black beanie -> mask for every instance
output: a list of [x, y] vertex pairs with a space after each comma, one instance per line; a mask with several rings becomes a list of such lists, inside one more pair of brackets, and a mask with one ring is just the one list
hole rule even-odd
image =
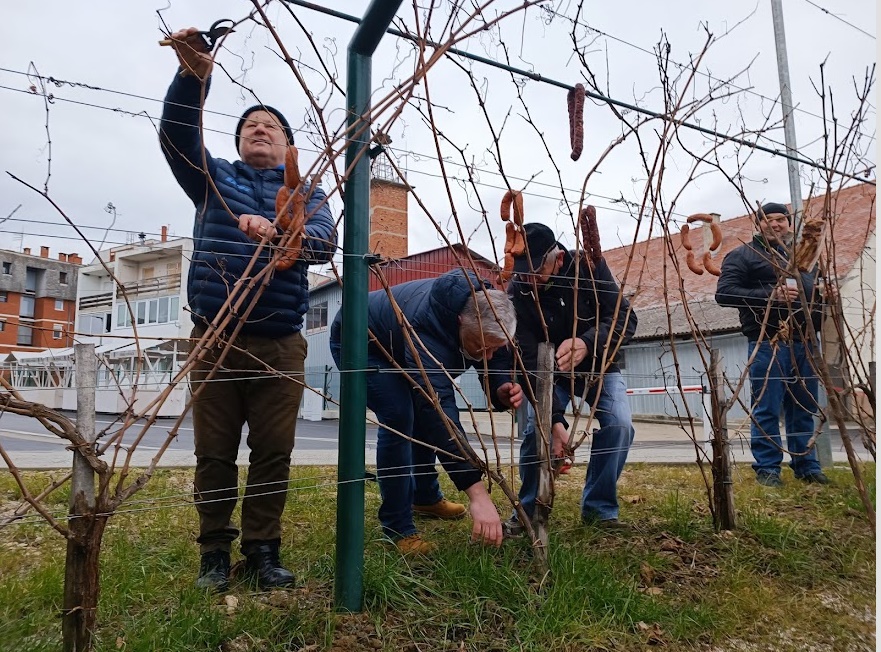
[[258, 111], [264, 111], [272, 113], [278, 120], [281, 124], [287, 137], [288, 142], [292, 145], [294, 144], [294, 137], [290, 125], [282, 113], [278, 110], [268, 105], [255, 105], [245, 110], [237, 125], [235, 132], [235, 141], [236, 151], [239, 152], [240, 136], [241, 131], [248, 116], [252, 113]]
[[[761, 209], [763, 214], [766, 216], [769, 214], [781, 214], [786, 215], [790, 224], [792, 223], [792, 217], [787, 207], [783, 204], [773, 202], [764, 204]], [[756, 221], [758, 222], [760, 218], [758, 212], [756, 215]]]

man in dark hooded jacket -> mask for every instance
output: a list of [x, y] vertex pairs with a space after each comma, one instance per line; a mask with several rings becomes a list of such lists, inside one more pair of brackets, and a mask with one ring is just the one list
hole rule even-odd
[[[556, 372], [551, 420], [554, 458], [562, 457], [564, 444], [568, 439], [565, 409], [569, 403], [596, 406], [596, 417], [601, 427], [593, 432], [590, 459], [581, 501], [581, 516], [585, 523], [605, 528], [625, 527], [618, 519], [617, 484], [635, 434], [625, 381], [615, 361], [619, 348], [629, 342], [636, 330], [637, 319], [603, 258], [594, 268], [584, 260], [578, 260], [558, 242], [551, 228], [539, 223], [524, 224], [527, 252], [514, 258], [514, 276], [508, 289], [517, 313], [517, 342], [529, 382], [527, 393], [535, 388], [539, 342], [549, 342], [555, 346]], [[532, 516], [538, 489], [537, 446], [534, 404], [528, 402], [528, 418], [521, 445], [519, 470], [522, 482], [519, 497], [527, 516]], [[514, 514], [505, 524], [506, 532], [513, 537], [525, 530]]]
[[[377, 438], [377, 473], [382, 499], [378, 515], [384, 532], [403, 553], [428, 554], [436, 547], [421, 537], [414, 523], [414, 508], [423, 514], [450, 519], [464, 514], [463, 507], [446, 500], [441, 493], [433, 463], [436, 454], [457, 488], [468, 495], [473, 522], [472, 539], [493, 545], [503, 542], [500, 517], [481, 480], [481, 472], [462, 457], [459, 447], [450, 435], [446, 424], [462, 433], [453, 380], [472, 366], [488, 377], [491, 401], [500, 409], [517, 408], [522, 400], [521, 386], [511, 381], [511, 357], [506, 347], [517, 326], [513, 308], [507, 296], [470, 272], [454, 270], [434, 279], [411, 281], [390, 288], [394, 305], [385, 290], [371, 292], [368, 297], [368, 345], [367, 404], [380, 421]], [[342, 309], [331, 326], [330, 347], [338, 368], [340, 364]], [[398, 322], [397, 305], [406, 323]], [[436, 411], [435, 398], [443, 413]]]
[[[197, 586], [222, 592], [228, 588], [231, 544], [240, 532], [230, 521], [238, 496], [237, 454], [244, 424], [249, 424], [250, 462], [242, 508], [242, 552], [246, 558], [245, 570], [263, 588], [291, 585], [295, 576], [280, 563], [281, 516], [285, 505], [297, 415], [302, 394], [306, 343], [301, 331], [308, 304], [307, 265], [329, 261], [336, 245], [334, 222], [322, 190], [313, 186], [307, 195], [303, 247], [299, 260], [287, 270], [276, 269], [244, 323], [237, 316], [189, 375], [194, 394], [193, 412], [196, 462], [195, 500], [200, 522], [201, 563]], [[285, 152], [294, 139], [289, 124], [278, 110], [260, 104], [245, 111], [237, 125], [235, 138], [241, 161], [231, 162], [213, 157], [204, 147], [200, 131], [202, 100], [209, 87], [212, 60], [201, 45], [195, 27], [173, 33], [172, 42], [180, 63], [166, 96], [160, 128], [160, 144], [177, 182], [195, 205], [194, 248], [187, 284], [189, 307], [194, 323], [192, 338], [197, 342], [222, 313], [233, 287], [240, 286], [259, 242], [267, 243], [274, 234], [276, 194], [283, 183]], [[270, 247], [265, 247], [249, 273], [256, 276], [270, 261]], [[215, 375], [208, 380], [226, 345], [234, 344]], [[256, 287], [242, 304], [244, 312], [256, 295]], [[233, 343], [228, 337], [237, 326], [241, 327]]]
[[818, 380], [810, 361], [817, 344], [807, 327], [810, 322], [818, 332], [822, 315], [822, 304], [816, 285], [816, 273], [798, 273], [809, 305], [802, 306], [798, 285], [789, 263], [792, 244], [792, 223], [788, 208], [780, 203], [767, 203], [756, 217], [758, 231], [750, 242], [742, 244], [728, 253], [723, 261], [715, 299], [720, 305], [738, 308], [742, 332], [748, 338], [749, 366], [752, 400], [751, 443], [757, 482], [766, 486], [777, 487], [783, 485], [780, 477], [783, 454], [779, 423], [781, 409], [785, 417], [787, 447], [792, 455], [791, 466], [796, 478], [808, 483], [827, 484], [828, 480], [821, 470], [815, 447], [806, 448], [814, 429], [813, 416], [817, 409]]

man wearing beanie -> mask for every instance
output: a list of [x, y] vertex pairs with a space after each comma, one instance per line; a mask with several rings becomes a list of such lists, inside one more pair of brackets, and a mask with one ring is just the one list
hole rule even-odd
[[[558, 242], [552, 230], [543, 223], [524, 224], [526, 252], [514, 258], [513, 277], [508, 289], [517, 314], [517, 337], [526, 378], [521, 381], [529, 398], [527, 422], [521, 444], [519, 470], [522, 483], [518, 496], [527, 515], [532, 517], [538, 491], [537, 444], [534, 394], [539, 343], [547, 341], [555, 346], [556, 373], [551, 420], [554, 458], [561, 458], [569, 425], [564, 416], [567, 404], [579, 405], [585, 396], [585, 406], [596, 406], [596, 418], [600, 427], [593, 432], [591, 451], [581, 502], [581, 516], [584, 523], [592, 527], [618, 529], [628, 527], [618, 520], [617, 484], [635, 434], [625, 381], [615, 361], [619, 347], [628, 343], [636, 331], [637, 319], [604, 259], [592, 268], [583, 260], [578, 260]], [[504, 524], [507, 536], [519, 536], [525, 529], [515, 514]]]
[[[231, 519], [238, 495], [237, 454], [244, 424], [248, 423], [249, 466], [241, 513], [241, 546], [246, 574], [263, 589], [294, 584], [295, 578], [280, 562], [281, 517], [286, 501], [297, 415], [302, 395], [306, 343], [301, 331], [308, 304], [307, 265], [328, 262], [337, 243], [334, 222], [323, 191], [314, 185], [307, 192], [302, 252], [297, 262], [287, 269], [275, 268], [252, 310], [247, 312], [258, 292], [250, 290], [238, 314], [191, 372], [196, 465], [193, 491], [200, 522], [199, 537], [201, 563], [196, 586], [217, 591], [228, 590], [232, 543], [240, 533]], [[188, 277], [188, 302], [194, 323], [193, 342], [204, 336], [208, 325], [230, 314], [226, 303], [233, 288], [241, 284], [259, 243], [273, 239], [276, 195], [283, 183], [285, 152], [293, 140], [290, 125], [279, 110], [263, 105], [251, 107], [241, 116], [234, 135], [240, 161], [230, 162], [210, 155], [200, 134], [202, 99], [209, 89], [212, 61], [193, 28], [176, 32], [171, 39], [180, 64], [166, 95], [160, 127], [160, 144], [177, 182], [195, 205], [194, 250]], [[271, 248], [265, 245], [248, 273], [253, 278], [270, 262]], [[218, 360], [227, 348], [228, 352], [218, 367]]]
[[810, 361], [817, 344], [807, 331], [808, 319], [812, 321], [815, 333], [819, 329], [822, 312], [821, 300], [816, 283], [816, 269], [809, 273], [798, 272], [809, 305], [802, 305], [798, 285], [790, 264], [793, 247], [792, 218], [786, 205], [767, 202], [755, 216], [758, 231], [750, 242], [742, 244], [727, 254], [722, 265], [715, 298], [719, 305], [738, 308], [742, 332], [747, 337], [752, 401], [751, 416], [751, 445], [757, 482], [768, 487], [782, 487], [781, 470], [784, 450], [781, 439], [779, 421], [782, 410], [785, 419], [786, 446], [791, 456], [790, 466], [796, 478], [806, 483], [827, 484], [828, 480], [821, 470], [815, 447], [807, 448], [814, 429], [813, 415], [817, 409], [818, 380]]

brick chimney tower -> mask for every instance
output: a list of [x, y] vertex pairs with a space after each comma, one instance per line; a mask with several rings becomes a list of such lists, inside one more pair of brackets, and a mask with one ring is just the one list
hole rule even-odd
[[383, 257], [392, 258], [402, 258], [408, 256], [408, 190], [406, 185], [399, 180], [395, 174], [379, 174], [375, 164], [371, 180], [370, 195], [371, 223], [369, 241], [369, 250]]

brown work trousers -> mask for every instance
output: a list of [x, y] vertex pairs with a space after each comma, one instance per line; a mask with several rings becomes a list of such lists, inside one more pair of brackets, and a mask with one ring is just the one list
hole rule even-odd
[[[200, 520], [199, 544], [201, 553], [217, 550], [229, 550], [240, 532], [230, 521], [238, 496], [238, 470], [236, 462], [244, 424], [248, 424], [249, 465], [241, 512], [242, 550], [246, 554], [249, 544], [281, 539], [281, 517], [286, 501], [297, 416], [302, 396], [307, 343], [302, 334], [298, 332], [275, 340], [239, 334], [215, 375], [205, 382], [222, 351], [222, 346], [211, 349], [190, 373], [191, 389], [194, 395], [193, 411], [196, 464], [194, 484], [194, 496]], [[196, 326], [191, 333], [195, 342], [203, 336], [206, 327]]]

